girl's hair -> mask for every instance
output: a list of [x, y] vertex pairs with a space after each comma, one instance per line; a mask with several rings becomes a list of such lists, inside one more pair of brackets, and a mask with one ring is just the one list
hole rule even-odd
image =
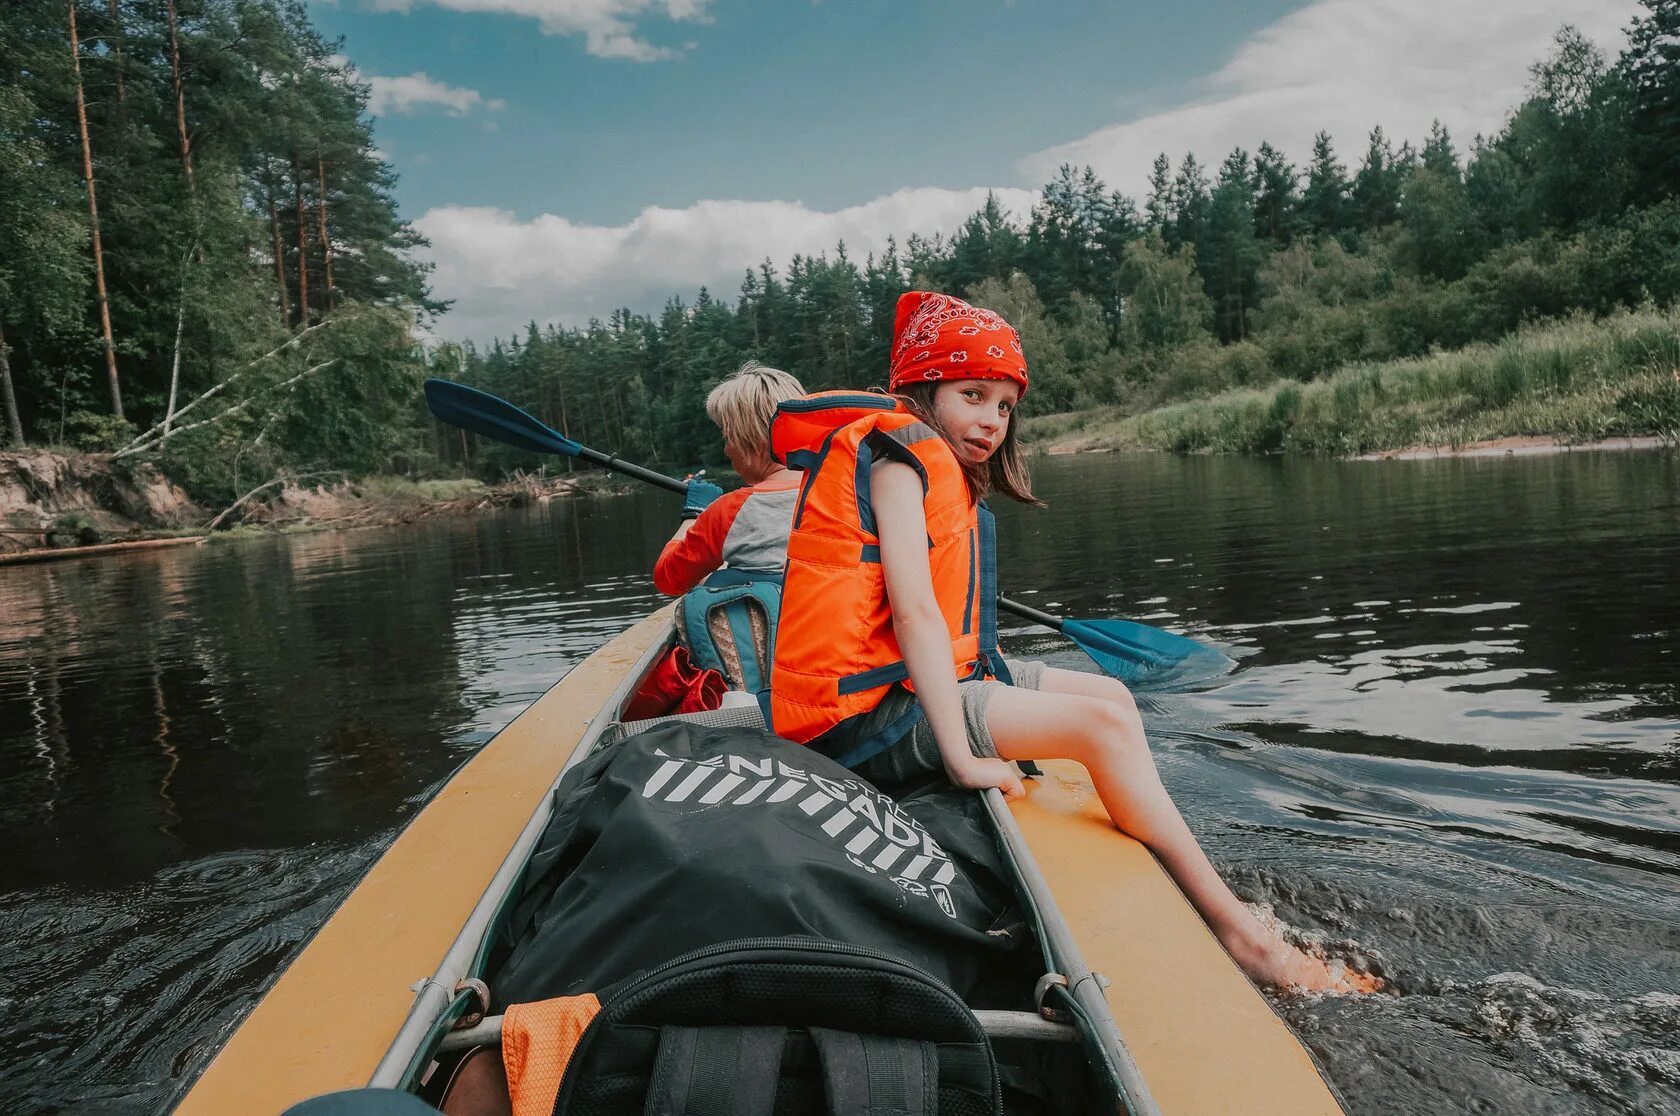
[[985, 462], [970, 462], [936, 418], [934, 400], [939, 385], [935, 382], [913, 382], [902, 386], [896, 394], [918, 418], [937, 431], [950, 447], [966, 479], [971, 499], [978, 502], [995, 489], [1021, 502], [1041, 506], [1045, 504], [1033, 494], [1023, 447], [1018, 438], [1016, 416], [1012, 412], [1003, 441], [995, 453]]
[[724, 438], [747, 450], [759, 450], [767, 447], [769, 426], [778, 402], [807, 395], [800, 382], [787, 372], [749, 360], [711, 390], [704, 405], [708, 416], [722, 431]]

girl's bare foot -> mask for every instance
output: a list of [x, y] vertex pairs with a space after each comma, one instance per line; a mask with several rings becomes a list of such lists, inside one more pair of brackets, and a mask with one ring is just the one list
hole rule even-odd
[[1331, 962], [1297, 948], [1267, 930], [1257, 936], [1247, 936], [1227, 947], [1239, 965], [1251, 979], [1261, 984], [1281, 990], [1297, 990], [1313, 992], [1374, 993], [1385, 986], [1380, 978], [1349, 968], [1341, 962]]

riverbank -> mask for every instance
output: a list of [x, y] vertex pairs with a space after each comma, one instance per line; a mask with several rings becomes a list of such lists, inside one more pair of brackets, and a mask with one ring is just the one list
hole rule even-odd
[[0, 453], [0, 557], [109, 552], [122, 547], [187, 536], [221, 537], [259, 531], [312, 531], [401, 524], [435, 516], [472, 513], [487, 509], [545, 503], [549, 500], [622, 491], [626, 482], [595, 472], [561, 475], [518, 474], [494, 485], [468, 478], [422, 480], [385, 476], [311, 484], [308, 479], [278, 478], [249, 492], [225, 508], [205, 508], [150, 464], [114, 461], [107, 455], [37, 451], [28, 453]]
[[1501, 341], [1407, 360], [1347, 366], [1325, 378], [1307, 383], [1286, 381], [1170, 403], [1137, 413], [1110, 407], [1028, 420], [1027, 437], [1050, 454], [1141, 448], [1177, 452], [1289, 453], [1326, 457], [1413, 456], [1478, 453], [1507, 439], [1521, 439], [1526, 453], [1547, 442], [1555, 449], [1680, 443], [1680, 309], [1644, 309], [1595, 320], [1583, 318], [1527, 327]]

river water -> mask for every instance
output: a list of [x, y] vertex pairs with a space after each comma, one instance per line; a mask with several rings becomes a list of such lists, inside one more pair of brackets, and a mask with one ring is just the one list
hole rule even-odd
[[[1191, 692], [1146, 695], [1142, 703], [1163, 775], [1197, 833], [1240, 893], [1329, 950], [1380, 968], [1395, 995], [1278, 1000], [1355, 1113], [1680, 1113], [1680, 457], [1648, 452], [1494, 460], [1357, 463], [1139, 456], [1039, 460], [1034, 469], [1049, 510], [1000, 509], [1004, 589], [1066, 615], [1129, 617], [1189, 631], [1228, 648], [1239, 669]], [[168, 1108], [279, 969], [453, 769], [568, 668], [658, 603], [644, 573], [675, 520], [671, 497], [646, 492], [383, 530], [256, 539], [0, 571], [0, 1106], [8, 1112], [152, 1112]], [[1040, 628], [1006, 630], [1005, 650], [1077, 667], [1081, 658]]]

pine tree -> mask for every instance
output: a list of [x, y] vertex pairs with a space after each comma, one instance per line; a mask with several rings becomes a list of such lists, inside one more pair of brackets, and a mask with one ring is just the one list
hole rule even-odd
[[1211, 198], [1206, 229], [1197, 248], [1197, 262], [1214, 309], [1216, 334], [1223, 341], [1242, 340], [1248, 335], [1249, 317], [1257, 300], [1258, 273], [1264, 254], [1254, 232], [1254, 191], [1247, 153], [1238, 148], [1225, 159]]
[[1360, 228], [1366, 231], [1373, 231], [1391, 224], [1397, 219], [1404, 178], [1402, 170], [1382, 129], [1380, 125], [1372, 130], [1366, 155], [1353, 180], [1350, 200]]
[[1310, 229], [1321, 234], [1336, 235], [1347, 229], [1348, 183], [1344, 167], [1336, 160], [1330, 136], [1322, 131], [1315, 135], [1312, 158], [1308, 168], [1302, 196], [1301, 211]]
[[1280, 246], [1285, 245], [1299, 232], [1302, 223], [1298, 211], [1300, 203], [1295, 169], [1284, 156], [1269, 144], [1263, 142], [1256, 155], [1254, 168], [1255, 212], [1255, 235]]
[[1430, 135], [1422, 150], [1421, 157], [1422, 167], [1439, 175], [1457, 178], [1461, 176], [1461, 169], [1456, 151], [1447, 128], [1437, 119], [1432, 124]]
[[1649, 14], [1635, 20], [1629, 30], [1630, 45], [1618, 66], [1630, 92], [1632, 124], [1637, 138], [1637, 151], [1645, 196], [1653, 199], [1680, 194], [1680, 0], [1639, 0]]
[[91, 245], [102, 339], [113, 414], [119, 419], [125, 418], [111, 321], [110, 302], [107, 285], [92, 151], [87, 118], [85, 88], [80, 61], [81, 53], [76, 21], [78, 0], [70, 0], [67, 5], [69, 45], [72, 61], [83, 170], [90, 219]]
[[1155, 158], [1152, 168], [1144, 213], [1145, 227], [1164, 236], [1175, 217], [1172, 206], [1170, 162], [1166, 153], [1162, 152]]
[[1167, 245], [1175, 249], [1181, 246], [1198, 244], [1205, 229], [1210, 203], [1209, 184], [1205, 174], [1193, 154], [1186, 154], [1173, 180], [1170, 195], [1173, 220], [1166, 236]]

